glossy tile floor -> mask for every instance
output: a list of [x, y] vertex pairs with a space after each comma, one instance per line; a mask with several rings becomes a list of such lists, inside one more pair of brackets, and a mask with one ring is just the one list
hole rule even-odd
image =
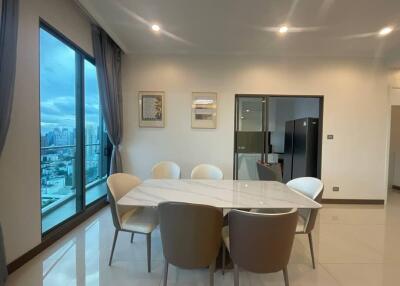
[[[318, 264], [316, 270], [312, 270], [307, 238], [300, 235], [296, 237], [289, 267], [290, 285], [357, 286], [400, 285], [400, 192], [390, 192], [388, 203], [385, 207], [381, 206], [351, 205], [325, 205], [320, 214], [318, 223], [314, 232], [315, 248]], [[130, 244], [129, 234], [121, 233], [117, 243], [112, 268], [107, 265], [114, 230], [108, 208], [107, 207], [10, 276], [7, 285], [47, 285], [94, 285], [139, 285], [161, 285], [163, 260], [159, 231], [154, 232], [152, 242], [152, 274], [146, 272], [146, 245], [144, 236], [136, 235], [133, 244]], [[208, 285], [207, 269], [190, 271], [177, 269], [171, 266], [168, 285]], [[240, 274], [241, 285], [257, 286], [262, 285], [284, 285], [282, 273], [261, 275], [244, 272]], [[231, 270], [223, 276], [219, 270], [215, 276], [215, 285], [233, 285], [233, 276]]]

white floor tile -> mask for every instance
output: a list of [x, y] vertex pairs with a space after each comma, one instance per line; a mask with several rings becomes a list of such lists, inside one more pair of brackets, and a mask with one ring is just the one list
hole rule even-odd
[[[313, 236], [317, 265], [316, 270], [312, 269], [309, 245], [307, 235], [296, 235], [288, 269], [291, 286], [311, 286], [315, 285], [328, 286], [389, 286], [400, 285], [399, 271], [400, 267], [400, 192], [389, 192], [389, 202], [384, 206], [344, 205], [325, 205], [321, 212], [314, 231]], [[122, 285], [160, 286], [162, 281], [163, 257], [159, 229], [155, 230], [152, 236], [152, 273], [147, 273], [146, 236], [137, 234], [132, 245], [130, 241], [130, 233], [120, 233], [115, 250], [112, 267], [107, 266], [114, 232], [109, 210], [107, 207], [40, 254], [9, 277], [7, 286], [88, 285], [92, 286], [113, 285]], [[208, 269], [190, 270], [179, 269], [170, 265], [168, 281], [168, 285], [208, 285]], [[282, 273], [258, 274], [240, 271], [240, 285], [259, 286], [284, 285]], [[224, 276], [219, 269], [215, 273], [215, 285], [233, 285], [233, 270], [228, 270]]]

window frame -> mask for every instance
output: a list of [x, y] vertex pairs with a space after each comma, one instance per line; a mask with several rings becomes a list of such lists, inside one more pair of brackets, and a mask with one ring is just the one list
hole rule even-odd
[[[47, 230], [43, 232], [43, 219], [42, 208], [40, 208], [41, 223], [40, 225], [41, 229], [42, 241], [73, 220], [86, 215], [86, 209], [91, 209], [106, 202], [106, 194], [98, 198], [86, 205], [86, 199], [85, 168], [85, 81], [84, 65], [85, 60], [96, 66], [95, 58], [89, 54], [42, 18], [39, 18], [38, 37], [39, 41], [38, 43], [39, 59], [38, 63], [39, 71], [39, 85], [40, 87], [40, 53], [41, 49], [40, 36], [40, 32], [42, 29], [70, 48], [74, 50], [76, 54], [76, 61], [75, 65], [76, 71], [76, 83], [75, 87], [76, 113], [76, 164], [77, 181], [76, 190], [76, 212], [68, 218], [56, 224]], [[40, 205], [42, 205], [42, 182], [41, 184], [42, 173], [40, 167], [40, 184], [39, 193]], [[94, 184], [87, 184], [93, 186], [102, 183], [107, 179], [100, 179]], [[39, 108], [39, 133], [41, 129], [41, 113]], [[110, 155], [107, 151], [107, 166], [109, 165]], [[39, 106], [41, 102], [40, 89], [39, 87]], [[39, 161], [41, 165], [41, 150], [39, 153]], [[39, 145], [41, 148], [40, 136], [39, 137]], [[105, 148], [110, 144], [107, 141]], [[100, 126], [104, 125], [103, 119]], [[107, 177], [109, 174], [109, 170], [107, 170]], [[100, 109], [100, 116], [103, 117]]]

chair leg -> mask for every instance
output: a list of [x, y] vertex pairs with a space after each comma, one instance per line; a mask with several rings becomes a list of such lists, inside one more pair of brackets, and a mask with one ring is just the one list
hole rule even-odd
[[315, 269], [315, 260], [314, 255], [313, 244], [311, 231], [309, 234], [308, 232], [308, 237], [309, 241], [310, 249], [312, 261], [313, 269]]
[[119, 233], [118, 229], [115, 229], [114, 237], [112, 246], [111, 253], [109, 261], [109, 266], [111, 266], [112, 259], [116, 243], [118, 235], [118, 231]]
[[289, 282], [287, 269], [286, 265], [283, 270], [283, 271], [285, 286], [289, 286]]
[[226, 244], [222, 243], [222, 274], [223, 276], [225, 272], [225, 268], [226, 254], [226, 250], [225, 245]]
[[134, 232], [132, 232], [131, 235], [131, 243], [133, 243], [134, 236]]
[[214, 260], [213, 262], [209, 267], [209, 281], [210, 279], [209, 284], [210, 286], [214, 286], [214, 274], [216, 266], [216, 262]]
[[168, 271], [168, 263], [166, 259], [164, 263], [164, 267], [163, 282], [163, 286], [166, 286], [167, 285]]
[[237, 264], [234, 264], [234, 286], [239, 286], [239, 269]]
[[145, 236], [147, 236], [147, 257], [148, 271], [150, 274], [151, 270], [151, 233], [149, 233]]

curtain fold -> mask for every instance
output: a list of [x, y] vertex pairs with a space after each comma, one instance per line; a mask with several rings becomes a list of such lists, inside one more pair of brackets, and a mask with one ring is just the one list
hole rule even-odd
[[121, 59], [122, 51], [118, 46], [108, 35], [105, 31], [96, 25], [92, 25], [92, 36], [94, 53], [99, 86], [101, 108], [110, 141], [113, 146], [111, 157], [110, 170], [110, 174], [122, 172], [122, 165], [121, 156], [119, 150], [119, 146], [122, 139], [122, 105], [121, 82]]
[[0, 157], [4, 146], [9, 126], [12, 107], [15, 75], [18, 25], [19, 0], [2, 0], [0, 35]]

